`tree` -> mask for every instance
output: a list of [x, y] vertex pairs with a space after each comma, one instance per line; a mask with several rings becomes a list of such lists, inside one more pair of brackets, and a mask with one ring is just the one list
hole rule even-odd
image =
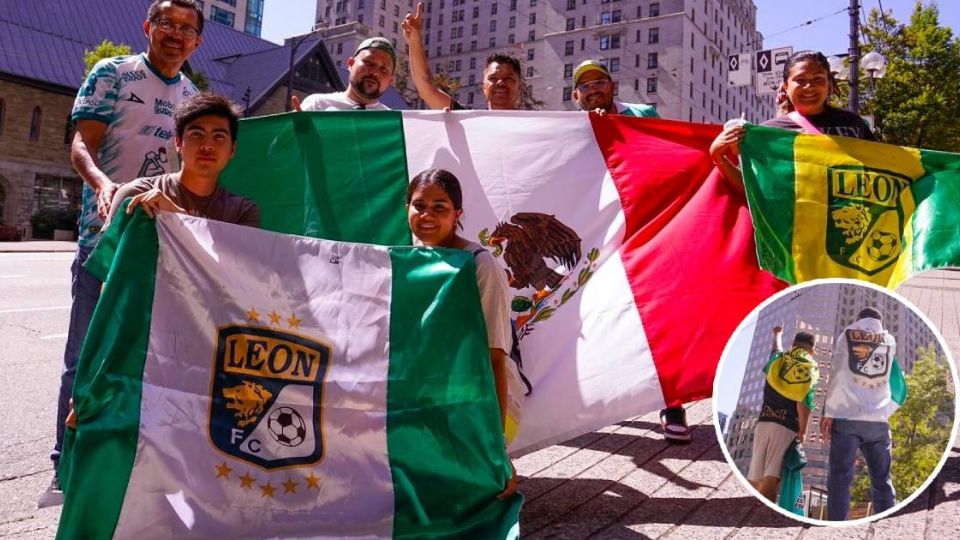
[[188, 77], [194, 85], [200, 92], [209, 90], [209, 81], [207, 77], [204, 72], [198, 71], [193, 71]]
[[519, 100], [518, 109], [523, 110], [540, 110], [544, 104], [544, 102], [536, 98], [533, 93], [532, 85], [525, 83], [521, 83], [521, 91]]
[[[940, 460], [949, 442], [954, 412], [954, 390], [950, 382], [950, 375], [945, 358], [938, 358], [935, 346], [931, 343], [927, 348], [918, 349], [918, 359], [914, 364], [912, 373], [906, 376], [908, 395], [906, 402], [892, 415], [889, 421], [892, 434], [893, 458], [891, 474], [898, 499], [902, 500], [919, 489], [931, 474]], [[851, 491], [852, 502], [865, 502], [870, 500], [869, 481], [867, 471], [859, 471]]]
[[103, 59], [118, 56], [123, 56], [132, 54], [132, 48], [125, 44], [116, 44], [105, 39], [92, 50], [84, 50], [85, 75], [90, 72], [96, 63]]
[[867, 24], [862, 28], [865, 38], [864, 51], [875, 50], [887, 58], [887, 68], [885, 77], [866, 88], [861, 112], [874, 115], [878, 122], [883, 140], [892, 144], [949, 151], [960, 151], [960, 122], [955, 121], [960, 114], [960, 42], [949, 27], [940, 26], [938, 9], [935, 4], [925, 5], [918, 1], [908, 24], [901, 24], [888, 12], [872, 9]]

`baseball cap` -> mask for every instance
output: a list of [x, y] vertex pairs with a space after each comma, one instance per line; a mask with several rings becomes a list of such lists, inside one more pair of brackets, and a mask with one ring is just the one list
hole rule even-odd
[[378, 49], [388, 53], [391, 57], [395, 68], [397, 59], [395, 50], [390, 40], [382, 37], [371, 37], [361, 42], [355, 51], [354, 56], [358, 55], [362, 50], [369, 49]]
[[612, 79], [606, 66], [599, 62], [594, 60], [585, 60], [577, 66], [574, 72], [573, 79], [573, 86], [576, 87], [581, 76], [590, 71], [599, 71], [607, 77]]

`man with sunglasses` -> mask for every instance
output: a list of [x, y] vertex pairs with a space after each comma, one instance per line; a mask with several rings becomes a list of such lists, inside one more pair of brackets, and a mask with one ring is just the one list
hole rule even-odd
[[[78, 91], [71, 117], [76, 126], [71, 148], [71, 162], [84, 181], [77, 253], [72, 268], [72, 306], [58, 404], [55, 447], [50, 456], [57, 470], [77, 360], [92, 313], [99, 297], [100, 282], [84, 269], [83, 265], [98, 241], [103, 220], [108, 214], [117, 187], [136, 178], [173, 172], [178, 168], [175, 148], [173, 111], [177, 104], [198, 90], [180, 70], [184, 63], [200, 44], [204, 21], [201, 8], [195, 0], [155, 0], [149, 7], [143, 29], [148, 44], [146, 53], [103, 59], [95, 65]], [[48, 491], [40, 501], [41, 507], [57, 504], [63, 500], [56, 474]]]
[[599, 62], [592, 60], [586, 60], [576, 67], [574, 72], [572, 97], [584, 111], [595, 111], [599, 114], [617, 114], [640, 117], [658, 117], [656, 109], [650, 105], [625, 103], [619, 101], [615, 96], [617, 88], [617, 83], [612, 78], [606, 66]]

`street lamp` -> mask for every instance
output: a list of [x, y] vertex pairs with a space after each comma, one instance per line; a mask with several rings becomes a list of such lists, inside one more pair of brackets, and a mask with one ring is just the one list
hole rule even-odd
[[[886, 58], [881, 54], [875, 51], [871, 51], [864, 55], [859, 62], [859, 68], [866, 72], [866, 77], [870, 82], [871, 89], [873, 88], [876, 80], [885, 76], [886, 66]], [[830, 66], [830, 70], [837, 81], [847, 81], [851, 88], [851, 94], [855, 87], [859, 87], [860, 73], [852, 74], [844, 59], [847, 54], [834, 55], [827, 59]], [[855, 107], [851, 108], [852, 112], [858, 112], [857, 110], [859, 103], [854, 103]]]

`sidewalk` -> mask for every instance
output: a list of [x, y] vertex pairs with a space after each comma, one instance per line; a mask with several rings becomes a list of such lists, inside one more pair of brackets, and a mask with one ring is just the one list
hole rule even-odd
[[0, 253], [29, 253], [52, 252], [75, 252], [77, 248], [77, 242], [73, 241], [59, 241], [37, 240], [30, 241], [10, 242], [0, 242]]

